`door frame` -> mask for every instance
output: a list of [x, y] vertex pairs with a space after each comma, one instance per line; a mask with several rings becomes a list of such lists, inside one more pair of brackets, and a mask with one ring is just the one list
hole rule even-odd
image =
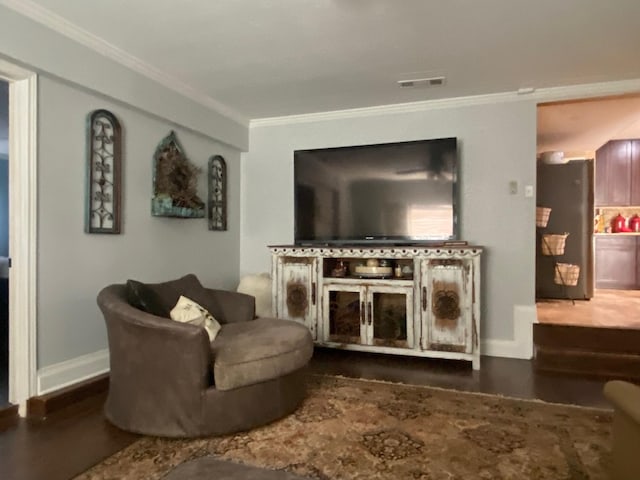
[[26, 400], [36, 393], [37, 358], [36, 305], [37, 185], [37, 75], [31, 71], [0, 59], [0, 78], [9, 82], [9, 253], [12, 263], [9, 273], [9, 402], [18, 405], [20, 416], [26, 415]]

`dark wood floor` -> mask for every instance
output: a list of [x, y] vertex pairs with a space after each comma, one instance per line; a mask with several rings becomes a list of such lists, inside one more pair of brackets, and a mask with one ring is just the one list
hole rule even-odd
[[[608, 407], [602, 394], [603, 382], [598, 380], [535, 373], [531, 361], [483, 357], [481, 371], [472, 371], [468, 363], [440, 361], [418, 358], [389, 356], [322, 349], [317, 349], [311, 364], [312, 373], [350, 376], [412, 384], [433, 386], [527, 398], [536, 398], [548, 401], [600, 407]], [[5, 480], [65, 480], [71, 478], [132, 443], [139, 437], [119, 430], [104, 420], [101, 410], [105, 395], [99, 395], [62, 410], [43, 420], [20, 420], [17, 425], [0, 432], [0, 479]]]

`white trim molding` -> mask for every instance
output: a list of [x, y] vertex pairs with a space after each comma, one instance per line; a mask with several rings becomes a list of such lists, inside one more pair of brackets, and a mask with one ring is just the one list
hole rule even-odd
[[9, 205], [9, 254], [12, 264], [9, 273], [9, 402], [19, 405], [20, 415], [26, 414], [26, 401], [36, 390], [36, 298], [37, 194], [37, 76], [31, 72], [0, 60], [0, 76], [10, 81], [9, 94]]
[[582, 99], [604, 97], [610, 96], [640, 93], [640, 79], [625, 80], [595, 83], [552, 87], [537, 90], [531, 93], [531, 97], [539, 103], [553, 102]]
[[306, 114], [275, 117], [255, 119], [250, 120], [250, 128], [305, 123], [382, 115], [409, 113], [464, 106], [482, 105], [515, 101], [522, 101], [523, 97], [514, 92], [505, 92], [492, 94], [447, 98], [405, 103], [395, 104], [321, 112]]
[[39, 370], [37, 374], [37, 394], [41, 395], [78, 383], [109, 371], [110, 367], [109, 360], [109, 353], [108, 349], [104, 349], [98, 351], [45, 367]]
[[513, 340], [497, 340], [489, 339], [481, 341], [481, 355], [523, 359], [531, 359], [533, 356], [533, 325], [537, 320], [537, 311], [535, 305], [515, 305], [513, 314], [514, 336]]
[[637, 93], [640, 92], [640, 79], [628, 80], [535, 89], [531, 88], [524, 91], [507, 92], [479, 95], [447, 98], [405, 103], [304, 114], [254, 119], [250, 121], [250, 128], [305, 123], [382, 115], [418, 112], [439, 109], [523, 101], [527, 100], [539, 103]]

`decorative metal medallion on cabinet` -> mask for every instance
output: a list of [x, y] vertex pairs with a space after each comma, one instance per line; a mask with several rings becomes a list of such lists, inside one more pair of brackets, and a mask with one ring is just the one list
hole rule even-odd
[[152, 215], [159, 216], [189, 218], [204, 218], [204, 202], [197, 196], [197, 179], [200, 169], [191, 163], [184, 153], [175, 133], [171, 131], [169, 135], [162, 140], [158, 146], [154, 155], [153, 173], [154, 195], [152, 202]]
[[215, 155], [209, 159], [208, 168], [208, 218], [209, 230], [223, 231], [227, 229], [227, 172], [226, 163], [223, 157], [219, 155]]
[[121, 127], [115, 116], [109, 111], [101, 109], [90, 113], [88, 120], [88, 142], [86, 194], [85, 233], [108, 233], [117, 234], [121, 233], [121, 158], [122, 154], [121, 141]]

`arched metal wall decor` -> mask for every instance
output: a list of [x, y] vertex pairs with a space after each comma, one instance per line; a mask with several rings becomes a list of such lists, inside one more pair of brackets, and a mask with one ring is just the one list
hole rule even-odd
[[121, 166], [122, 148], [121, 127], [116, 117], [109, 111], [101, 109], [91, 113], [88, 118], [88, 141], [86, 194], [85, 233], [106, 233], [117, 234], [121, 233]]
[[208, 168], [208, 220], [209, 230], [222, 231], [227, 230], [227, 170], [226, 163], [223, 157], [219, 155], [215, 155], [209, 159]]
[[155, 151], [153, 165], [153, 186], [154, 196], [152, 200], [152, 216], [159, 216], [189, 218], [203, 218], [205, 211], [205, 203], [197, 196], [197, 179], [200, 169], [191, 163], [187, 158], [176, 136], [175, 132], [171, 131], [160, 143]]

